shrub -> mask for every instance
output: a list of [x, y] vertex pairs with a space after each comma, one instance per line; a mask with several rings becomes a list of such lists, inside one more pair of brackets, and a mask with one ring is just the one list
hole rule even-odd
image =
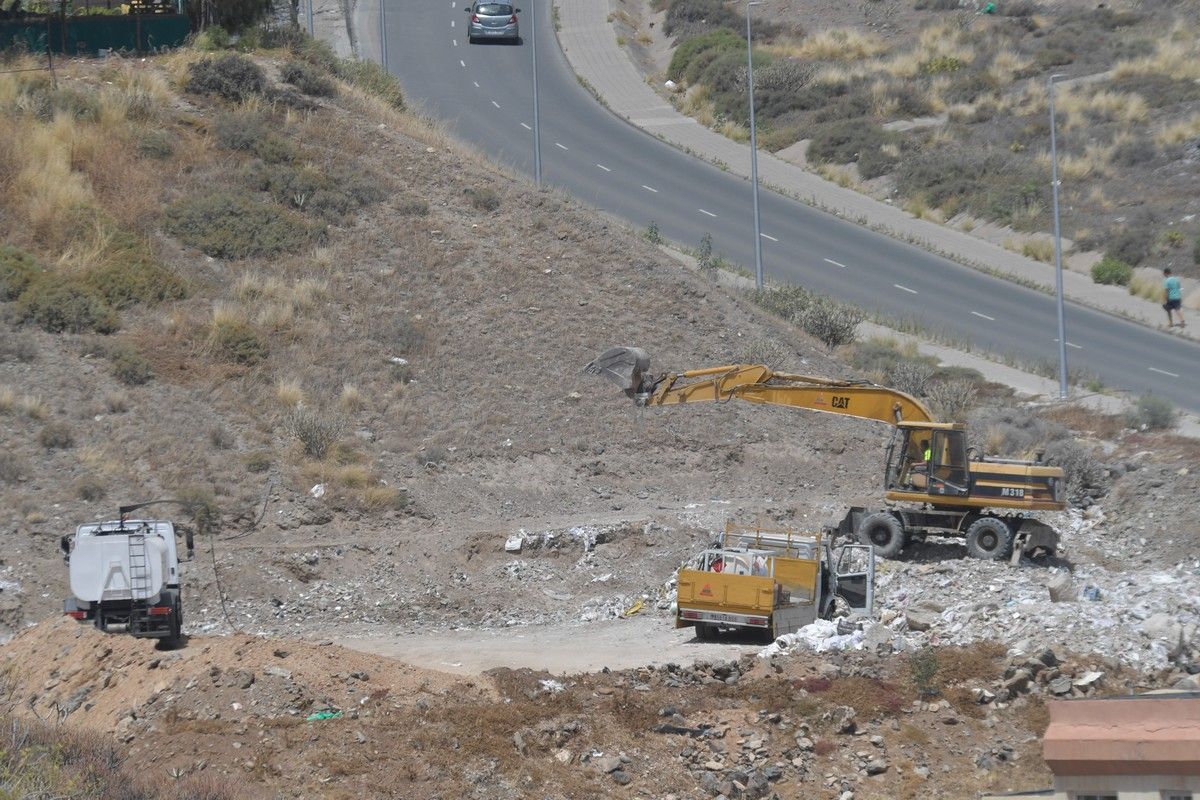
[[400, 215], [409, 216], [426, 216], [429, 211], [429, 206], [426, 201], [418, 199], [405, 199], [398, 202], [396, 206], [396, 210]]
[[252, 152], [267, 135], [267, 129], [263, 116], [254, 112], [236, 111], [220, 114], [215, 120], [213, 128], [214, 138], [218, 146], [226, 149]]
[[914, 6], [915, 10], [925, 10], [940, 11], [957, 10], [960, 6], [960, 0], [916, 0]]
[[128, 394], [123, 391], [109, 392], [105, 397], [105, 406], [109, 413], [126, 413], [129, 409], [129, 399]]
[[1131, 167], [1151, 161], [1157, 156], [1157, 151], [1153, 143], [1149, 138], [1142, 136], [1135, 136], [1116, 145], [1113, 150], [1110, 157], [1110, 163], [1116, 166]]
[[313, 96], [330, 97], [336, 95], [336, 87], [330, 79], [311, 65], [299, 60], [287, 63], [281, 70], [281, 76], [282, 80], [292, 85], [305, 94]]
[[27, 474], [27, 465], [15, 454], [8, 450], [0, 450], [0, 482], [7, 483], [16, 483], [23, 475]]
[[28, 335], [8, 330], [0, 339], [0, 361], [6, 361], [11, 360], [23, 363], [30, 363], [37, 359], [38, 351], [35, 341]]
[[808, 305], [799, 315], [796, 321], [805, 331], [823, 343], [830, 352], [837, 346], [851, 343], [855, 340], [858, 326], [866, 316], [860, 309], [825, 298], [819, 298]]
[[1079, 503], [1096, 489], [1102, 487], [1105, 475], [1105, 470], [1091, 449], [1086, 447], [1071, 439], [1064, 439], [1047, 444], [1044, 454], [1046, 463], [1062, 467], [1064, 474], [1064, 491], [1069, 502]]
[[68, 449], [74, 446], [74, 439], [71, 429], [63, 422], [49, 422], [39, 431], [38, 440], [41, 445], [48, 449]]
[[1152, 225], [1149, 220], [1142, 220], [1122, 230], [1111, 239], [1106, 250], [1106, 255], [1131, 266], [1137, 266], [1149, 257], [1153, 244], [1154, 237]]
[[927, 388], [927, 396], [944, 420], [951, 420], [962, 419], [973, 404], [977, 394], [977, 389], [974, 381], [962, 379], [932, 381]]
[[496, 191], [487, 186], [480, 188], [469, 188], [463, 191], [468, 196], [472, 205], [475, 209], [488, 212], [497, 210], [500, 205], [500, 199]]
[[914, 359], [903, 359], [893, 364], [887, 371], [885, 378], [887, 385], [919, 398], [925, 394], [930, 381], [937, 368], [926, 362]]
[[74, 486], [76, 495], [81, 499], [88, 502], [94, 502], [103, 499], [106, 493], [105, 487], [102, 481], [96, 477], [91, 475], [81, 478], [76, 481]]
[[197, 34], [193, 42], [193, 47], [198, 50], [208, 52], [224, 50], [230, 47], [230, 37], [228, 32], [220, 26], [210, 26]]
[[120, 320], [117, 314], [94, 289], [77, 280], [51, 273], [44, 273], [26, 289], [17, 301], [17, 317], [22, 321], [33, 322], [49, 333], [83, 333], [87, 332], [112, 333], [120, 327]]
[[293, 252], [309, 244], [322, 235], [323, 231], [311, 229], [299, 218], [276, 206], [258, 202], [245, 195], [227, 191], [220, 191], [209, 194], [185, 198], [166, 209], [165, 228], [185, 243], [211, 256], [230, 259], [273, 256], [285, 252]]
[[361, 497], [364, 508], [370, 511], [402, 510], [408, 506], [410, 502], [408, 495], [403, 491], [394, 487], [386, 486], [374, 486], [364, 490]]
[[216, 58], [206, 58], [189, 65], [189, 78], [186, 85], [187, 90], [194, 93], [215, 96], [231, 101], [240, 102], [263, 92], [266, 87], [266, 80], [262, 71], [251, 59], [238, 54], [229, 54]]
[[314, 410], [302, 406], [292, 409], [283, 420], [283, 430], [296, 439], [302, 446], [305, 454], [313, 458], [321, 459], [327, 454], [330, 448], [344, 433], [346, 426], [345, 419], [339, 415], [329, 412]]
[[236, 443], [236, 438], [227, 428], [222, 425], [218, 424], [213, 426], [209, 429], [208, 436], [210, 444], [217, 450], [226, 450], [232, 448]]
[[382, 200], [383, 192], [376, 181], [366, 174], [350, 170], [328, 169], [323, 171], [311, 166], [296, 168], [285, 164], [272, 167], [264, 167], [255, 174], [255, 187], [271, 193], [278, 202], [328, 218], [336, 218], [360, 207]]
[[136, 145], [137, 152], [144, 157], [164, 160], [174, 155], [174, 141], [170, 134], [159, 130], [147, 130], [139, 134]]
[[0, 301], [11, 301], [17, 299], [38, 276], [42, 271], [32, 256], [17, 248], [6, 245], [0, 245]]
[[261, 450], [248, 453], [243, 457], [243, 463], [248, 471], [252, 473], [260, 473], [268, 471], [272, 463], [272, 454], [268, 451]]
[[750, 293], [750, 299], [756, 304], [773, 314], [789, 321], [796, 319], [807, 306], [813, 302], [813, 294], [799, 285], [787, 285], [779, 287], [754, 291]]
[[665, 34], [672, 37], [681, 32], [702, 31], [717, 28], [737, 29], [739, 25], [739, 15], [719, 0], [672, 0], [668, 8], [663, 28]]
[[270, 354], [268, 345], [244, 319], [219, 317], [213, 320], [210, 330], [209, 342], [218, 357], [237, 364], [252, 366], [262, 362]]
[[898, 164], [895, 174], [897, 188], [902, 196], [922, 199], [928, 204], [937, 208], [953, 201], [977, 216], [991, 219], [1010, 225], [1018, 218], [1031, 220], [1036, 218], [1036, 210], [1044, 207], [1043, 198], [1046, 182], [1038, 170], [1008, 153], [962, 147], [948, 150], [930, 150], [907, 157]]
[[1095, 283], [1106, 285], [1117, 285], [1124, 286], [1128, 285], [1133, 275], [1133, 268], [1127, 263], [1111, 255], [1106, 255], [1092, 267], [1091, 272], [1092, 278]]
[[[717, 28], [686, 40], [677, 47], [669, 64], [667, 74], [669, 79], [677, 81], [683, 77], [694, 59], [702, 53], [711, 51], [715, 53], [730, 50], [739, 52], [745, 48], [745, 41], [743, 37], [728, 28]], [[772, 84], [772, 78], [767, 78], [768, 86]], [[760, 74], [756, 69], [756, 80]]]
[[938, 652], [930, 647], [925, 647], [909, 656], [909, 665], [914, 687], [922, 697], [927, 698], [937, 696], [940, 692], [936, 683], [936, 679], [939, 668]]
[[923, 74], [930, 75], [938, 75], [952, 73], [962, 69], [964, 65], [962, 61], [956, 57], [944, 54], [931, 57], [920, 65], [920, 70]]
[[1130, 427], [1140, 430], [1164, 430], [1173, 428], [1177, 423], [1177, 412], [1174, 405], [1165, 398], [1151, 394], [1146, 394], [1139, 397], [1136, 405], [1128, 412], [1127, 421]]
[[221, 510], [212, 491], [204, 487], [192, 485], [179, 488], [174, 493], [174, 499], [180, 502], [186, 512], [192, 519], [198, 533], [203, 534], [208, 533], [216, 527], [220, 520]]
[[770, 338], [756, 338], [747, 343], [743, 348], [739, 356], [740, 363], [764, 365], [773, 370], [777, 370], [784, 366], [792, 354], [790, 348], [776, 339]]
[[113, 376], [122, 383], [128, 386], [144, 385], [154, 378], [154, 372], [151, 364], [131, 347], [126, 345], [119, 345], [109, 350], [110, 370]]
[[83, 279], [84, 284], [94, 290], [110, 305], [117, 309], [123, 309], [138, 303], [156, 303], [168, 300], [178, 300], [187, 296], [187, 290], [183, 282], [168, 268], [147, 254], [130, 249], [110, 253], [108, 262], [89, 271]]

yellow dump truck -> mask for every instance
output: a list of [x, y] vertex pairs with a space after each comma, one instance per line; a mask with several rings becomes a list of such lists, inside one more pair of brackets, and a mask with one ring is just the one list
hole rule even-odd
[[678, 571], [675, 627], [695, 627], [698, 639], [709, 640], [723, 629], [753, 629], [761, 631], [771, 640], [833, 614], [839, 597], [852, 615], [871, 616], [873, 603], [874, 571], [874, 546], [863, 544], [844, 544], [835, 549], [819, 534], [808, 534], [784, 528], [746, 527], [729, 522], [718, 544], [694, 556]]

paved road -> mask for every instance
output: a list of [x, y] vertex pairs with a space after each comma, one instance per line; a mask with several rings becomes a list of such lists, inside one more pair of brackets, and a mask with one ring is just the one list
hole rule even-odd
[[[654, 220], [666, 238], [696, 247], [707, 232], [716, 250], [738, 264], [754, 265], [751, 202], [749, 183], [666, 145], [607, 112], [580, 86], [554, 40], [547, 0], [524, 1], [524, 44], [467, 44], [464, 0], [427, 0], [388, 16], [389, 64], [405, 86], [408, 97], [448, 123], [456, 135], [502, 163], [532, 174], [532, 104], [529, 26], [534, 12], [538, 45], [543, 179], [642, 229]], [[767, 191], [760, 196], [765, 273], [894, 317], [919, 319], [926, 328], [943, 330], [985, 348], [1029, 360], [1058, 362], [1054, 301], [1045, 295], [988, 276]], [[1188, 341], [1079, 306], [1067, 304], [1068, 359], [1071, 369], [1097, 375], [1109, 386], [1164, 395], [1186, 409], [1200, 412], [1200, 347]]]

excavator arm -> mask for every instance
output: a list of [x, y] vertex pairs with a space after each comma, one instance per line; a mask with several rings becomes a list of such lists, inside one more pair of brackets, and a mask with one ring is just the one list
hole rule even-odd
[[627, 395], [640, 405], [656, 406], [703, 402], [722, 402], [734, 399], [755, 403], [787, 406], [886, 422], [933, 422], [933, 416], [928, 407], [915, 398], [903, 392], [874, 384], [776, 372], [763, 365], [729, 365], [656, 376], [649, 375], [649, 356], [638, 348], [614, 347], [584, 367], [584, 372], [605, 377], [620, 385]]

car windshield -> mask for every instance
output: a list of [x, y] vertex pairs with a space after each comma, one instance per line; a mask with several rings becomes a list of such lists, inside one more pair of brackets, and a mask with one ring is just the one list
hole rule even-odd
[[512, 14], [512, 6], [504, 4], [492, 3], [486, 3], [477, 5], [477, 14], [488, 16], [504, 16]]

